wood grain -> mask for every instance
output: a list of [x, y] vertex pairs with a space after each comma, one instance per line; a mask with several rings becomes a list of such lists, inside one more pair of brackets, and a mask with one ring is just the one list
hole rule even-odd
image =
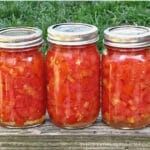
[[0, 127], [0, 150], [150, 150], [150, 127], [138, 130], [120, 130], [109, 127], [102, 123], [100, 117], [93, 126], [84, 129], [72, 130], [61, 129], [55, 126], [52, 123], [51, 124], [47, 118], [46, 123], [38, 127], [26, 129], [11, 129]]

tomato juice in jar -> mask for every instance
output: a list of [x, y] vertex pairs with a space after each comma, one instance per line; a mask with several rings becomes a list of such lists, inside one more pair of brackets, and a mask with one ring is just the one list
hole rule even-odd
[[98, 116], [100, 107], [100, 59], [98, 49], [96, 45], [96, 41], [98, 40], [98, 29], [94, 26], [88, 24], [76, 23], [68, 23], [64, 24], [60, 24], [51, 26], [48, 29], [48, 40], [50, 43], [49, 51], [48, 52], [46, 61], [47, 71], [47, 78], [48, 112], [51, 119], [54, 124], [60, 127], [69, 129], [76, 128], [81, 128], [86, 127], [90, 125], [95, 121]]
[[0, 30], [0, 124], [7, 127], [18, 127], [22, 128], [26, 127], [35, 126], [43, 123], [44, 119], [45, 111], [46, 107], [45, 98], [45, 92], [44, 69], [43, 55], [40, 51], [41, 44], [43, 43], [42, 35], [42, 31], [38, 28], [24, 27], [11, 27], [9, 28], [5, 28]]
[[102, 74], [103, 78], [102, 91], [102, 117], [104, 122], [111, 126], [115, 128], [130, 129], [141, 128], [150, 125], [150, 28], [146, 27], [138, 26], [120, 26], [116, 27], [109, 28], [104, 31], [104, 43], [106, 47], [106, 51], [104, 53], [102, 61]]

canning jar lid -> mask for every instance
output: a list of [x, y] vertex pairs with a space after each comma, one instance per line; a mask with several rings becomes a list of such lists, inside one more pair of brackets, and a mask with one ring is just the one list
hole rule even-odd
[[77, 23], [60, 23], [62, 24], [58, 24], [50, 26], [47, 31], [48, 31], [48, 35], [47, 39], [50, 43], [54, 43], [60, 45], [81, 45], [94, 43], [99, 40], [98, 35], [98, 31], [97, 27], [89, 24]]
[[121, 26], [113, 27], [109, 28], [104, 31], [104, 44], [110, 46], [114, 47], [127, 48], [137, 48], [146, 47], [150, 46], [150, 28], [148, 27], [141, 26], [125, 25], [126, 26]]
[[38, 46], [42, 44], [43, 43], [42, 32], [39, 28], [29, 27], [7, 27], [9, 28], [4, 28], [0, 29], [0, 48], [16, 49], [23, 48], [28, 48]]

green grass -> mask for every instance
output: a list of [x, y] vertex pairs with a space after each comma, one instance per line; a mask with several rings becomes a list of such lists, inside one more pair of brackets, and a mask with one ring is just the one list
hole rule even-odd
[[120, 25], [125, 24], [134, 24], [139, 25], [150, 26], [150, 2], [123, 2], [112, 2], [108, 1], [96, 2], [64, 2], [60, 1], [56, 2], [21, 2], [0, 2], [0, 27], [13, 26], [34, 26], [38, 27], [42, 29], [44, 34], [44, 38], [46, 39], [46, 31], [48, 26], [54, 24], [62, 22], [78, 22], [89, 23], [95, 25], [99, 28], [100, 38], [98, 44], [100, 49], [102, 49], [103, 30], [108, 27]]

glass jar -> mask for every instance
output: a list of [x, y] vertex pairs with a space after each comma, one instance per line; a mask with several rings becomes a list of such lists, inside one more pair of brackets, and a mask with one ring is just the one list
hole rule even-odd
[[41, 124], [44, 120], [45, 110], [45, 82], [43, 77], [44, 75], [44, 66], [42, 53], [40, 51], [41, 44], [43, 43], [42, 35], [42, 31], [38, 28], [24, 27], [14, 27], [10, 28], [0, 29], [0, 124], [7, 127], [18, 127], [22, 128]]
[[103, 82], [102, 87], [103, 85], [102, 96], [102, 113], [103, 121], [109, 125], [115, 128], [130, 129], [141, 128], [150, 125], [150, 28], [138, 26], [118, 26], [120, 27], [109, 28], [104, 31], [104, 43], [106, 47], [106, 51], [104, 53], [102, 62], [103, 66], [102, 71], [103, 69]]
[[91, 25], [78, 23], [67, 23], [65, 24], [61, 24], [50, 26], [48, 29], [48, 40], [51, 44], [48, 52], [46, 61], [47, 71], [47, 82], [48, 104], [48, 112], [51, 119], [54, 124], [60, 127], [69, 129], [76, 128], [81, 128], [86, 127], [90, 125], [95, 121], [98, 116], [100, 107], [100, 66], [100, 59], [98, 50], [96, 44], [97, 39], [98, 41], [98, 32], [96, 27]]

